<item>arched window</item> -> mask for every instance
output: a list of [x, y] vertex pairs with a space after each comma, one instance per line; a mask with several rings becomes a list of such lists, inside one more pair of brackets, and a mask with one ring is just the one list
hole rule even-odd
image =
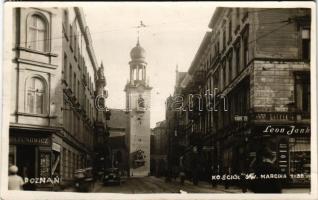
[[27, 83], [27, 110], [29, 113], [40, 114], [44, 114], [45, 112], [45, 95], [46, 91], [45, 84], [41, 79], [36, 77], [32, 77]]
[[45, 51], [47, 50], [46, 46], [47, 42], [47, 26], [46, 22], [42, 17], [37, 14], [33, 14], [29, 20], [28, 23], [28, 48], [40, 51]]

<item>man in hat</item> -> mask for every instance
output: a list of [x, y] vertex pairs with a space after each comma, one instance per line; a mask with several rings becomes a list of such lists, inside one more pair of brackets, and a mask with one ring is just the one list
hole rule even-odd
[[23, 190], [24, 181], [23, 180], [21, 176], [17, 175], [18, 169], [18, 167], [14, 165], [13, 165], [9, 167], [9, 172], [8, 185], [8, 189], [11, 190]]
[[[279, 174], [281, 173], [278, 167], [274, 165], [276, 158], [271, 149], [269, 147], [265, 147], [260, 153], [261, 153], [261, 157], [262, 159], [260, 164], [256, 165], [255, 173], [257, 177], [257, 179], [253, 181], [251, 190], [256, 193], [281, 193], [282, 191], [282, 185], [281, 180], [270, 176], [272, 174]], [[262, 175], [266, 176], [269, 175], [270, 178], [263, 178], [260, 176]]]

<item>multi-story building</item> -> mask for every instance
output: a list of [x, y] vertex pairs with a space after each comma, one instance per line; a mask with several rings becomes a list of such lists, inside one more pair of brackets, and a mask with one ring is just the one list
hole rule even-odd
[[169, 146], [168, 140], [169, 138], [167, 134], [167, 130], [165, 121], [160, 121], [162, 122], [157, 122], [155, 128], [153, 128], [153, 139], [151, 142], [151, 164], [151, 168], [153, 168], [154, 175], [159, 176], [160, 176], [164, 175], [164, 171], [166, 166], [167, 161], [168, 149], [168, 144]]
[[304, 174], [309, 173], [310, 153], [310, 38], [311, 10], [299, 8], [217, 8], [208, 26], [213, 31], [207, 32], [193, 60], [186, 76], [182, 81], [182, 95], [186, 97], [193, 94], [193, 98], [185, 98], [183, 109], [185, 113], [184, 121], [188, 124], [185, 132], [189, 139], [189, 149], [196, 147], [200, 154], [201, 164], [210, 165], [201, 168], [212, 170], [216, 173], [240, 173], [259, 161], [259, 153], [265, 146], [269, 146], [276, 155], [277, 159], [276, 164], [282, 172], [291, 175], [300, 173]]
[[109, 146], [108, 144], [109, 152], [109, 157], [111, 165], [107, 166], [110, 167], [114, 167], [118, 168], [122, 172], [122, 176], [128, 176], [128, 172], [129, 168], [128, 164], [129, 157], [128, 153], [127, 132], [128, 116], [126, 110], [122, 109], [112, 109], [114, 108], [110, 109], [111, 115], [110, 119], [107, 124], [109, 135]]
[[104, 73], [104, 68], [102, 63], [101, 66], [98, 70], [96, 78], [97, 78], [96, 82], [95, 101], [95, 106], [97, 109], [97, 113], [96, 120], [94, 126], [95, 126], [94, 157], [94, 170], [96, 174], [103, 174], [105, 168], [110, 165], [109, 154], [109, 146], [111, 142], [109, 140], [109, 135], [108, 120], [110, 120], [110, 110], [106, 107], [106, 103], [105, 101], [108, 96], [108, 92], [105, 89], [106, 83], [106, 79]]
[[[94, 104], [97, 76], [102, 77], [97, 74], [98, 64], [95, 55], [89, 30], [82, 9], [77, 7], [63, 8], [44, 8], [22, 7], [13, 9], [13, 46], [11, 72], [12, 81], [11, 96], [9, 142], [10, 142], [9, 163], [19, 166], [19, 173], [24, 177], [33, 178], [38, 177], [45, 178], [58, 175], [64, 181], [72, 180], [74, 170], [92, 165], [94, 138], [95, 134], [94, 123], [97, 118], [97, 111]], [[105, 83], [98, 87], [106, 87]], [[39, 187], [46, 185], [42, 183]], [[105, 130], [101, 131], [106, 134]]]

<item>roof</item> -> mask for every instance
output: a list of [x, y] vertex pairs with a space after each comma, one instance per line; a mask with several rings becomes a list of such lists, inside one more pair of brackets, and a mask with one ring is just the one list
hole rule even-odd
[[206, 49], [210, 42], [211, 37], [212, 33], [213, 32], [209, 31], [207, 32], [206, 32], [202, 41], [197, 52], [196, 53], [194, 58], [190, 66], [189, 71], [188, 69], [189, 74], [193, 74], [193, 73], [198, 66], [199, 63], [202, 56], [202, 55]]
[[156, 122], [156, 127], [154, 128], [165, 128], [166, 126], [166, 120], [164, 120], [162, 121]]
[[186, 76], [187, 72], [176, 72], [176, 86], [178, 87], [181, 83], [185, 76]]
[[111, 128], [118, 129], [126, 129], [127, 123], [127, 119], [128, 119], [127, 115], [123, 109], [110, 109], [111, 114], [110, 119], [107, 123], [108, 126], [111, 130]]
[[209, 28], [213, 29], [216, 24], [216, 23], [219, 18], [219, 17], [224, 10], [226, 8], [222, 7], [217, 7], [213, 15], [210, 20], [210, 21], [208, 25]]

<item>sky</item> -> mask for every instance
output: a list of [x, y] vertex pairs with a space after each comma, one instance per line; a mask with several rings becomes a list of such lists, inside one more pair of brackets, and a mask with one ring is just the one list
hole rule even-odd
[[151, 127], [155, 126], [156, 122], [161, 121], [165, 119], [165, 101], [168, 96], [173, 93], [175, 81], [175, 73], [177, 64], [179, 71], [187, 71], [197, 51], [205, 33], [209, 31], [208, 24], [216, 7], [207, 2], [195, 3], [166, 3], [127, 3], [106, 3], [102, 6], [96, 7], [91, 7], [87, 6], [83, 8], [93, 41], [93, 45], [98, 62], [103, 62], [107, 84], [106, 88], [109, 93], [106, 105], [110, 108], [117, 108], [121, 109], [125, 108], [125, 98], [124, 87], [129, 77], [129, 71], [130, 51], [136, 45], [137, 39], [137, 27], [141, 20], [147, 27], [140, 30], [140, 45], [146, 50], [147, 74], [150, 86], [152, 86], [150, 116], [151, 114]]

